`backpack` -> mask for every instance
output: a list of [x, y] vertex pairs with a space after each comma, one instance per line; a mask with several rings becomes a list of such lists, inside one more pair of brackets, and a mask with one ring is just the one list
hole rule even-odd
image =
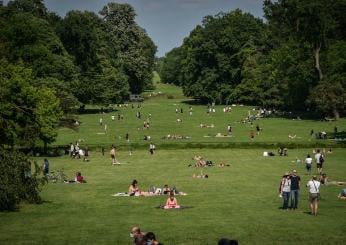
[[320, 159], [319, 159], [321, 164], [324, 163], [325, 159], [324, 161], [324, 158], [322, 154], [320, 155]]

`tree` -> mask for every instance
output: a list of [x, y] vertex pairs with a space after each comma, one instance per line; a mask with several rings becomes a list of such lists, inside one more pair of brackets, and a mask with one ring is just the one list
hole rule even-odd
[[332, 115], [337, 120], [341, 117], [339, 112], [345, 110], [346, 98], [346, 90], [339, 81], [321, 81], [312, 91], [307, 101], [311, 104], [316, 106], [317, 111], [321, 112], [328, 116]]
[[[41, 199], [39, 195], [40, 188], [44, 183], [44, 179], [39, 177], [40, 169], [36, 163], [32, 163], [24, 154], [17, 151], [4, 149], [1, 145], [0, 147], [0, 211], [13, 211], [18, 208], [18, 204], [22, 201], [26, 201], [30, 203], [40, 203]], [[34, 165], [34, 171], [30, 168]]]
[[257, 19], [250, 14], [244, 13], [240, 10], [236, 10], [228, 13], [221, 13], [215, 16], [208, 16], [204, 18], [203, 25], [196, 27], [184, 41], [180, 51], [180, 68], [181, 66], [180, 76], [177, 76], [182, 82], [184, 94], [187, 96], [192, 96], [202, 102], [228, 103], [232, 99], [235, 99], [230, 96], [234, 88], [241, 83], [243, 78], [242, 73], [242, 67], [247, 57], [248, 53], [242, 51], [252, 42], [256, 46], [261, 44], [263, 40], [264, 26], [261, 20]]
[[333, 32], [335, 31], [336, 23], [335, 19], [333, 15], [338, 7], [337, 1], [323, 0], [317, 0], [313, 1], [305, 0], [280, 0], [273, 3], [269, 0], [264, 1], [264, 10], [266, 19], [269, 21], [269, 25], [273, 26], [276, 30], [276, 34], [281, 32], [290, 34], [287, 36], [293, 36], [302, 43], [307, 42], [310, 44], [313, 51], [315, 63], [315, 67], [318, 72], [319, 80], [323, 80], [323, 74], [320, 62], [320, 53], [322, 48], [326, 48], [329, 38], [333, 37]]
[[36, 88], [30, 85], [30, 81], [33, 77], [30, 69], [25, 68], [21, 65], [11, 65], [5, 60], [0, 60], [0, 83], [1, 87], [0, 94], [0, 145], [19, 145], [32, 148], [40, 139], [47, 143], [51, 143], [55, 138], [59, 120], [62, 114], [58, 100], [55, 96], [53, 91], [47, 88]]
[[160, 70], [160, 75], [162, 82], [174, 84], [180, 86], [182, 85], [181, 74], [180, 76], [181, 70], [181, 48], [175, 48], [166, 54], [165, 58], [162, 62], [162, 64]]
[[132, 93], [141, 93], [146, 87], [151, 86], [152, 74], [154, 66], [156, 47], [152, 41], [148, 36], [144, 29], [140, 28], [135, 22], [135, 18], [136, 14], [132, 6], [128, 4], [109, 3], [99, 12], [105, 21], [107, 27], [107, 31], [111, 34], [111, 40], [119, 49], [119, 53], [116, 54], [119, 60], [124, 72], [128, 78], [130, 89]]

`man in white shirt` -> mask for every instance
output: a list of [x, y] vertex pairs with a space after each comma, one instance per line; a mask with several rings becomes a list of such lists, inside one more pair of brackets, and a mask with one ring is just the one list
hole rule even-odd
[[308, 182], [306, 186], [309, 188], [309, 198], [310, 204], [311, 214], [316, 216], [317, 215], [318, 207], [318, 203], [320, 195], [320, 191], [319, 189], [321, 184], [320, 183], [317, 179], [316, 176], [313, 176], [311, 180]]
[[311, 175], [312, 162], [313, 160], [310, 155], [311, 154], [308, 154], [305, 160], [306, 165], [306, 169], [309, 175]]

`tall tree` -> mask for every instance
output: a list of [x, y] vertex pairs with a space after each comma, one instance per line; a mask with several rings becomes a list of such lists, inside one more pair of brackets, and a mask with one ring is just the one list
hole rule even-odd
[[129, 80], [130, 89], [132, 93], [141, 93], [146, 87], [151, 85], [152, 73], [154, 66], [156, 47], [152, 41], [148, 36], [144, 29], [140, 28], [135, 22], [135, 18], [136, 14], [132, 6], [128, 4], [108, 3], [100, 12], [100, 14], [106, 22], [108, 32], [112, 35], [111, 39], [120, 49], [120, 53], [116, 56], [121, 60], [122, 67]]

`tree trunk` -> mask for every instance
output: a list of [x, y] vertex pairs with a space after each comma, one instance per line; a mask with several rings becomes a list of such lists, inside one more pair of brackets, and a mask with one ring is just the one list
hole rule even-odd
[[315, 68], [317, 69], [319, 76], [319, 78], [320, 82], [323, 78], [323, 74], [320, 66], [320, 54], [321, 44], [319, 41], [319, 43], [315, 45], [314, 51], [315, 63]]
[[338, 109], [334, 107], [333, 109], [333, 113], [335, 120], [339, 120], [340, 119], [340, 115], [338, 110], [336, 110]]

